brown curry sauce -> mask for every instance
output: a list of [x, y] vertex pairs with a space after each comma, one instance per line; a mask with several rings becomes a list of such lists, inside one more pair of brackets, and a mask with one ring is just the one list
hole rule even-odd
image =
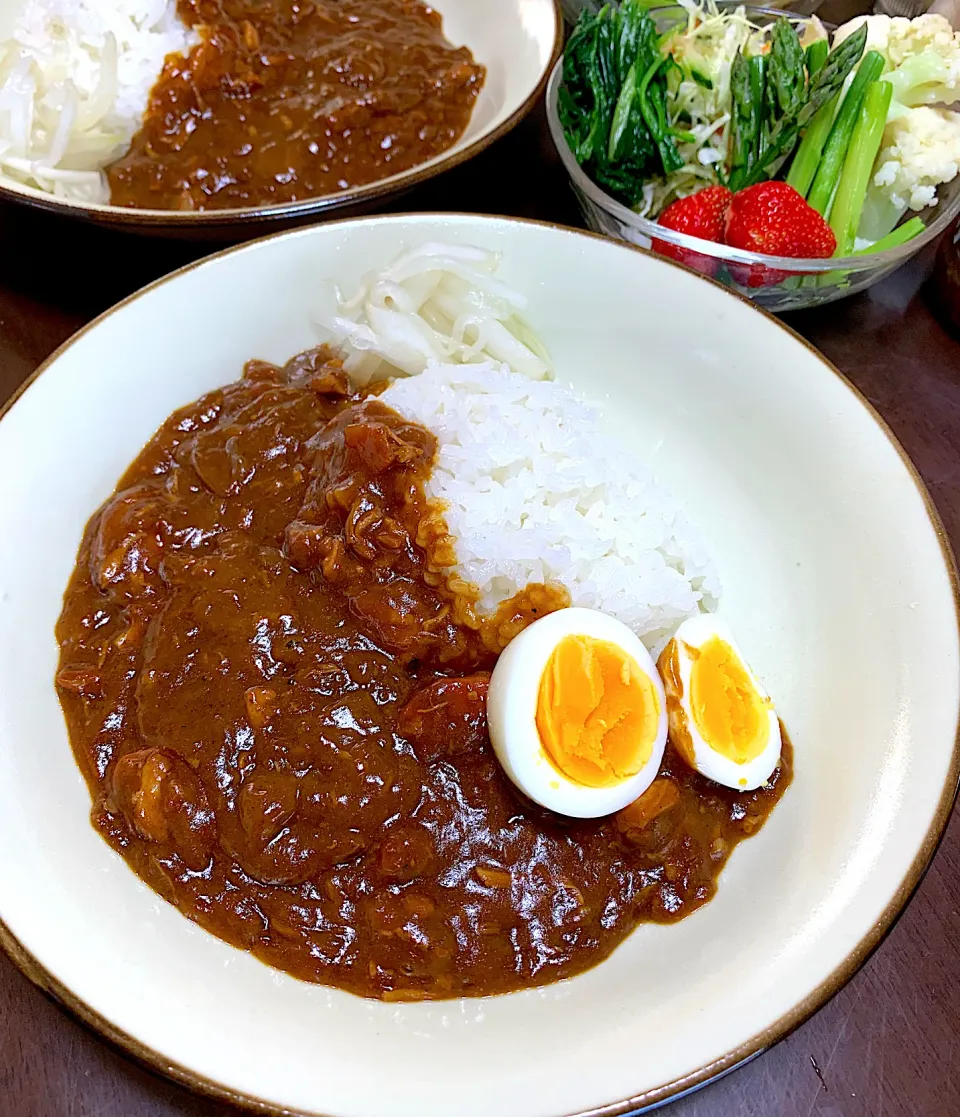
[[[422, 489], [436, 448], [433, 436], [372, 398], [349, 397], [338, 361], [323, 348], [302, 354], [282, 368], [250, 361], [243, 379], [175, 413], [148, 444], [86, 530], [57, 630], [62, 655], [57, 682], [75, 754], [92, 792], [94, 826], [148, 884], [202, 927], [297, 977], [392, 1001], [502, 993], [576, 974], [605, 958], [640, 921], [677, 921], [710, 899], [731, 849], [763, 824], [792, 777], [789, 742], [769, 787], [744, 794], [715, 785], [688, 769], [669, 746], [647, 809], [589, 822], [560, 818], [524, 800], [504, 776], [488, 742], [484, 714], [487, 673], [495, 660], [489, 633], [469, 625], [432, 570], [421, 529], [436, 520]], [[514, 628], [553, 606], [540, 586], [509, 621]]]
[[178, 13], [185, 24], [199, 31], [202, 42], [185, 56], [171, 56], [153, 89], [144, 118], [128, 152], [107, 170], [113, 205], [158, 209], [204, 210], [276, 204], [327, 195], [373, 182], [421, 164], [451, 147], [465, 130], [486, 73], [466, 48], [455, 48], [444, 38], [439, 15], [419, 0], [178, 0]]

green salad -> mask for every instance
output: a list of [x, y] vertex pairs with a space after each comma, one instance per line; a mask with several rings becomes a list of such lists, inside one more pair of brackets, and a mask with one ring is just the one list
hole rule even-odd
[[559, 121], [577, 162], [601, 189], [643, 216], [657, 220], [676, 202], [710, 187], [725, 187], [733, 195], [770, 180], [785, 182], [834, 230], [836, 255], [902, 242], [923, 229], [921, 219], [902, 220], [937, 203], [937, 187], [952, 180], [960, 169], [960, 115], [949, 107], [960, 100], [960, 37], [942, 16], [926, 15], [913, 20], [874, 16], [855, 19], [829, 36], [819, 20], [779, 17], [762, 27], [752, 21], [745, 7], [718, 7], [714, 0], [681, 0], [677, 18], [657, 24], [642, 0], [624, 0], [580, 17], [565, 50], [558, 104]]

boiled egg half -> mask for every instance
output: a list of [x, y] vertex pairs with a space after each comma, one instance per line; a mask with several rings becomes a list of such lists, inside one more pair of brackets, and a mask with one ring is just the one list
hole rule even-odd
[[779, 760], [782, 745], [779, 721], [771, 699], [746, 662], [728, 626], [717, 617], [705, 614], [684, 620], [658, 660], [667, 698], [671, 742], [689, 765], [708, 778], [727, 787], [745, 791], [758, 788], [769, 780]]
[[664, 689], [653, 660], [641, 641], [625, 624], [606, 614], [585, 608], [564, 608], [539, 619], [515, 637], [499, 657], [490, 681], [487, 704], [489, 735], [499, 760], [510, 779], [529, 798], [558, 813], [581, 818], [597, 817], [615, 812], [638, 798], [654, 780], [662, 759], [667, 736], [667, 708]]

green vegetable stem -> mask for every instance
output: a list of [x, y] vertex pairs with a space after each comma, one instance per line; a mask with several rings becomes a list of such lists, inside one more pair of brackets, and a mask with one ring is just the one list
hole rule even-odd
[[624, 150], [636, 98], [637, 94], [637, 67], [635, 62], [628, 69], [614, 112], [608, 140], [608, 159], [612, 164]]
[[872, 50], [866, 53], [851, 83], [829, 132], [817, 170], [807, 196], [808, 203], [825, 217], [829, 218], [832, 199], [861, 110], [867, 90], [878, 78], [883, 71], [885, 60], [879, 52]]
[[812, 119], [794, 156], [786, 181], [802, 195], [806, 197], [814, 180], [824, 147], [833, 124], [839, 93], [819, 109]]
[[[822, 154], [823, 147], [831, 129], [839, 96], [839, 94], [823, 104], [811, 120], [794, 155], [786, 181], [805, 197], [811, 186]], [[806, 53], [806, 66], [810, 83], [823, 66], [829, 53], [829, 47], [826, 39], [818, 39], [808, 47]]]
[[817, 40], [810, 44], [805, 53], [805, 59], [807, 72], [810, 79], [821, 69], [829, 53], [829, 46], [827, 38]]
[[863, 110], [857, 120], [844, 161], [829, 219], [837, 241], [836, 256], [848, 255], [852, 252], [875, 159], [879, 150], [893, 91], [890, 82], [873, 80], [868, 86], [862, 102]]
[[776, 107], [775, 92], [767, 77], [767, 60], [765, 56], [760, 55], [752, 57], [748, 60], [748, 87], [755, 118], [750, 164], [752, 166], [760, 156], [766, 143], [766, 120], [772, 120]]
[[924, 231], [925, 225], [919, 217], [913, 217], [868, 247], [854, 251], [852, 255], [861, 255], [888, 250], [906, 243]]
[[648, 68], [637, 90], [637, 97], [643, 120], [658, 149], [663, 173], [666, 175], [680, 169], [684, 164], [675, 143], [667, 117], [664, 86], [655, 80], [665, 67], [665, 60], [658, 57]]

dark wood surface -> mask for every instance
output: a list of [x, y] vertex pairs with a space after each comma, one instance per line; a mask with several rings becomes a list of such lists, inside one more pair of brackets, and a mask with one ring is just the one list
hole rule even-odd
[[[951, 1117], [960, 1114], [960, 817], [955, 816], [927, 877], [899, 923], [866, 966], [835, 999], [785, 1041], [730, 1076], [669, 1107], [671, 1117]], [[960, 549], [960, 344], [940, 328], [935, 313], [932, 252], [867, 293], [818, 311], [792, 315], [789, 323], [831, 358], [880, 410], [918, 467], [935, 500], [955, 548]], [[203, 253], [203, 248], [123, 237], [11, 208], [0, 208], [0, 402], [58, 345], [87, 320], [144, 283]], [[234, 1110], [192, 1095], [137, 1068], [64, 1015], [31, 986], [7, 960], [0, 958], [0, 1117], [225, 1117]], [[477, 160], [402, 200], [395, 210], [461, 210], [511, 214], [577, 225], [581, 222], [539, 112]]]

